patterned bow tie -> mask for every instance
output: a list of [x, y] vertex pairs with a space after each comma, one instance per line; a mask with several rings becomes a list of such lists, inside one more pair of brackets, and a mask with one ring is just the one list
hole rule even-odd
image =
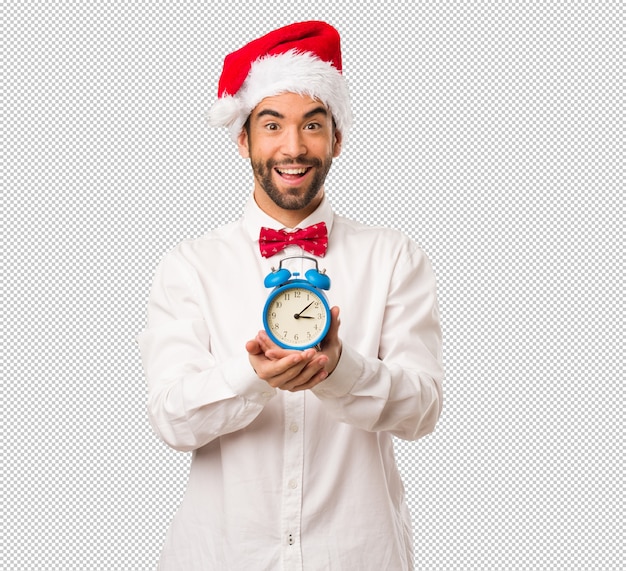
[[327, 229], [325, 222], [321, 222], [308, 227], [292, 232], [287, 232], [283, 230], [274, 230], [263, 226], [260, 233], [259, 245], [262, 256], [267, 258], [274, 255], [290, 245], [296, 245], [316, 256], [320, 257], [324, 257], [328, 246]]

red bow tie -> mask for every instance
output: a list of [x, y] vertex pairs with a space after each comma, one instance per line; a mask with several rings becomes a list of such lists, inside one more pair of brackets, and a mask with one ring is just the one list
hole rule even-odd
[[325, 222], [321, 222], [308, 227], [291, 233], [283, 230], [275, 230], [265, 227], [261, 228], [259, 243], [260, 250], [263, 257], [271, 257], [285, 248], [290, 245], [296, 245], [316, 256], [321, 257], [325, 255], [328, 246], [327, 229]]

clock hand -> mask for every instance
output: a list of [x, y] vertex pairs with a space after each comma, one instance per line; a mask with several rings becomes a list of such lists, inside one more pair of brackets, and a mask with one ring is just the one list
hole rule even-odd
[[312, 302], [309, 304], [300, 312], [296, 314], [294, 314], [294, 318], [297, 319], [303, 318], [308, 319], [306, 318], [310, 319], [313, 317], [302, 316], [302, 312], [303, 313], [314, 303]]

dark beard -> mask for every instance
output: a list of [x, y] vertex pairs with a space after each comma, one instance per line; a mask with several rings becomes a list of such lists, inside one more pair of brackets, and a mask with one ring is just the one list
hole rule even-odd
[[300, 210], [308, 206], [318, 194], [324, 183], [327, 174], [330, 169], [332, 162], [332, 157], [328, 157], [324, 162], [318, 159], [312, 159], [305, 162], [299, 161], [299, 164], [303, 164], [308, 167], [313, 167], [316, 169], [314, 177], [307, 188], [302, 193], [302, 187], [293, 188], [284, 193], [279, 190], [272, 180], [272, 171], [276, 167], [281, 165], [275, 161], [269, 160], [265, 164], [261, 161], [251, 161], [253, 172], [260, 185], [272, 201], [281, 208], [287, 210]]

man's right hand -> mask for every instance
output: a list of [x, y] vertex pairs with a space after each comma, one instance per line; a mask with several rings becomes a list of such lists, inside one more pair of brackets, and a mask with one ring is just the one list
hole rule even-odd
[[[314, 349], [308, 349], [303, 351], [282, 349], [272, 342], [265, 331], [260, 331], [255, 339], [246, 342], [246, 349], [249, 355], [249, 360], [257, 375], [272, 387], [293, 392], [312, 388], [324, 380], [328, 375], [325, 369], [328, 362], [328, 357]], [[269, 350], [272, 358], [265, 356]]]

